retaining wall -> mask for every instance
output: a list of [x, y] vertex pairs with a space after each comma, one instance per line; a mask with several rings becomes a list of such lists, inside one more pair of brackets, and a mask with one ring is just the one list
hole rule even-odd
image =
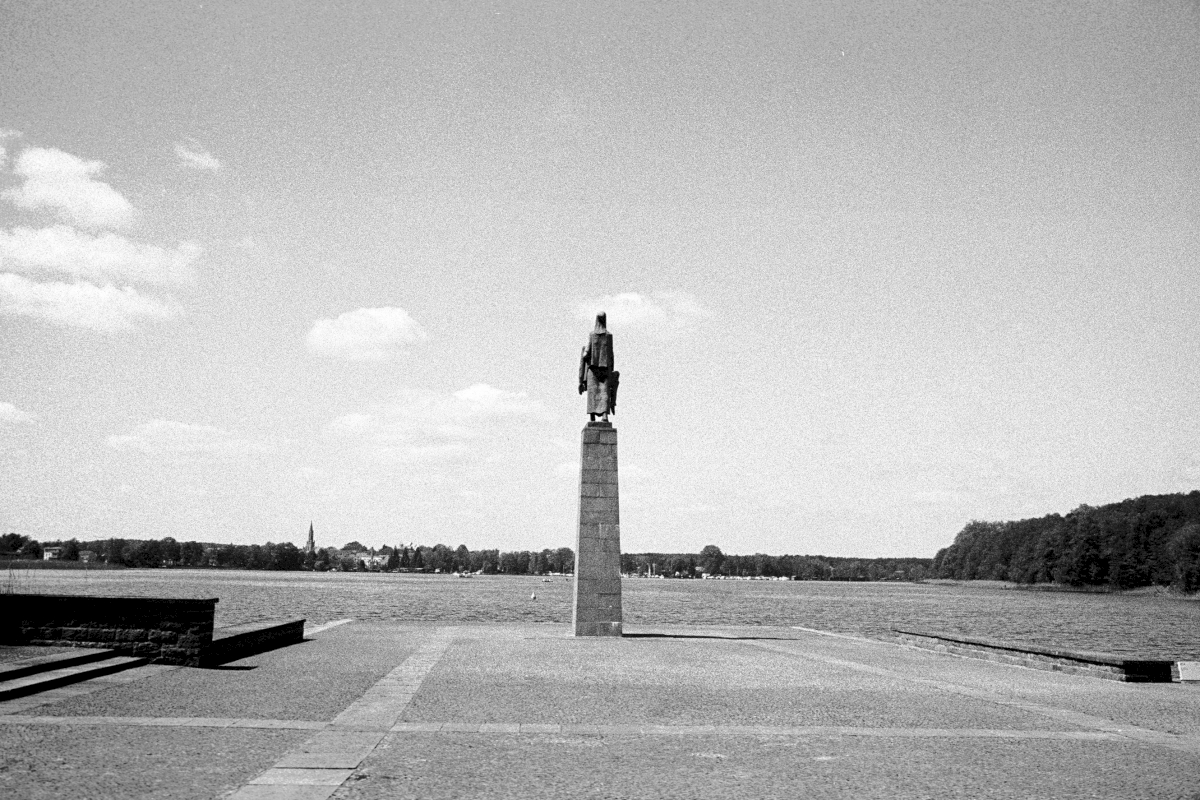
[[1126, 682], [1168, 682], [1179, 679], [1175, 662], [1163, 660], [1131, 659], [1109, 654], [1070, 651], [1009, 643], [945, 633], [910, 631], [892, 628], [890, 639], [901, 643], [934, 651], [1039, 669], [1063, 672]]
[[2, 594], [0, 598], [0, 643], [22, 645], [44, 645], [107, 648], [122, 654], [145, 657], [160, 663], [200, 666], [212, 641], [216, 599], [188, 599], [101, 597], [32, 594]]

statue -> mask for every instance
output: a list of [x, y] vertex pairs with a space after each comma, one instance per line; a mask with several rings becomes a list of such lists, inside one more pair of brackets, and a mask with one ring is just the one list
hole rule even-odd
[[602, 312], [596, 316], [595, 328], [590, 335], [588, 344], [582, 351], [579, 369], [579, 382], [578, 389], [580, 394], [587, 393], [587, 411], [592, 422], [599, 416], [602, 421], [607, 422], [609, 413], [615, 413], [619, 373], [614, 368], [612, 336], [606, 329], [606, 314]]

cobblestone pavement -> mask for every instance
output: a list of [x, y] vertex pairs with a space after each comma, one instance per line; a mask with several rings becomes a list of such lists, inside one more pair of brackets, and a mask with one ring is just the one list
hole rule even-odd
[[1127, 684], [963, 659], [871, 640], [778, 628], [634, 628], [626, 638], [574, 639], [565, 625], [409, 625], [358, 622], [309, 630], [310, 641], [214, 669], [146, 667], [0, 705], [0, 797], [304, 798], [581, 797], [1025, 797], [1200, 798], [1200, 686], [1193, 684]]

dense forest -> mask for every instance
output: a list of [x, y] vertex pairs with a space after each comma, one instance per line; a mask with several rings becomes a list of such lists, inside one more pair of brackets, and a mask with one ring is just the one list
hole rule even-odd
[[1076, 586], [1107, 586], [1118, 590], [1153, 585], [1170, 585], [1188, 593], [1200, 590], [1200, 490], [1188, 494], [1150, 495], [1099, 507], [1081, 506], [1065, 515], [1053, 514], [1040, 518], [1006, 522], [971, 521], [956, 537], [952, 545], [939, 551], [934, 560], [934, 572], [941, 578], [1006, 580], [1030, 584], [1051, 582]]
[[[353, 540], [340, 548], [321, 548], [310, 554], [290, 543], [242, 545], [176, 541], [169, 537], [159, 540], [108, 539], [87, 541], [71, 540], [42, 543], [11, 532], [0, 537], [0, 560], [41, 559], [45, 547], [61, 547], [58, 560], [71, 562], [83, 558], [98, 564], [146, 568], [181, 567], [280, 570], [416, 572], [507, 574], [572, 574], [575, 552], [567, 547], [537, 551], [470, 550], [466, 547], [400, 545], [373, 550]], [[894, 558], [863, 559], [804, 555], [726, 555], [714, 544], [697, 553], [662, 553], [622, 554], [621, 564], [624, 574], [687, 579], [707, 576], [752, 579], [837, 580], [845, 581], [920, 580], [933, 576], [932, 559]]]

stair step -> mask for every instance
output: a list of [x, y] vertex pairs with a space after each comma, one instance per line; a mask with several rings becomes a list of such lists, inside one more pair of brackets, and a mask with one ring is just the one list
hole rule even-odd
[[66, 652], [58, 652], [0, 663], [0, 683], [34, 674], [107, 659], [113, 656], [112, 650], [96, 648], [74, 648]]
[[33, 674], [0, 683], [0, 700], [7, 700], [40, 692], [129, 669], [148, 663], [148, 659], [142, 657], [120, 656], [112, 656], [103, 660]]

